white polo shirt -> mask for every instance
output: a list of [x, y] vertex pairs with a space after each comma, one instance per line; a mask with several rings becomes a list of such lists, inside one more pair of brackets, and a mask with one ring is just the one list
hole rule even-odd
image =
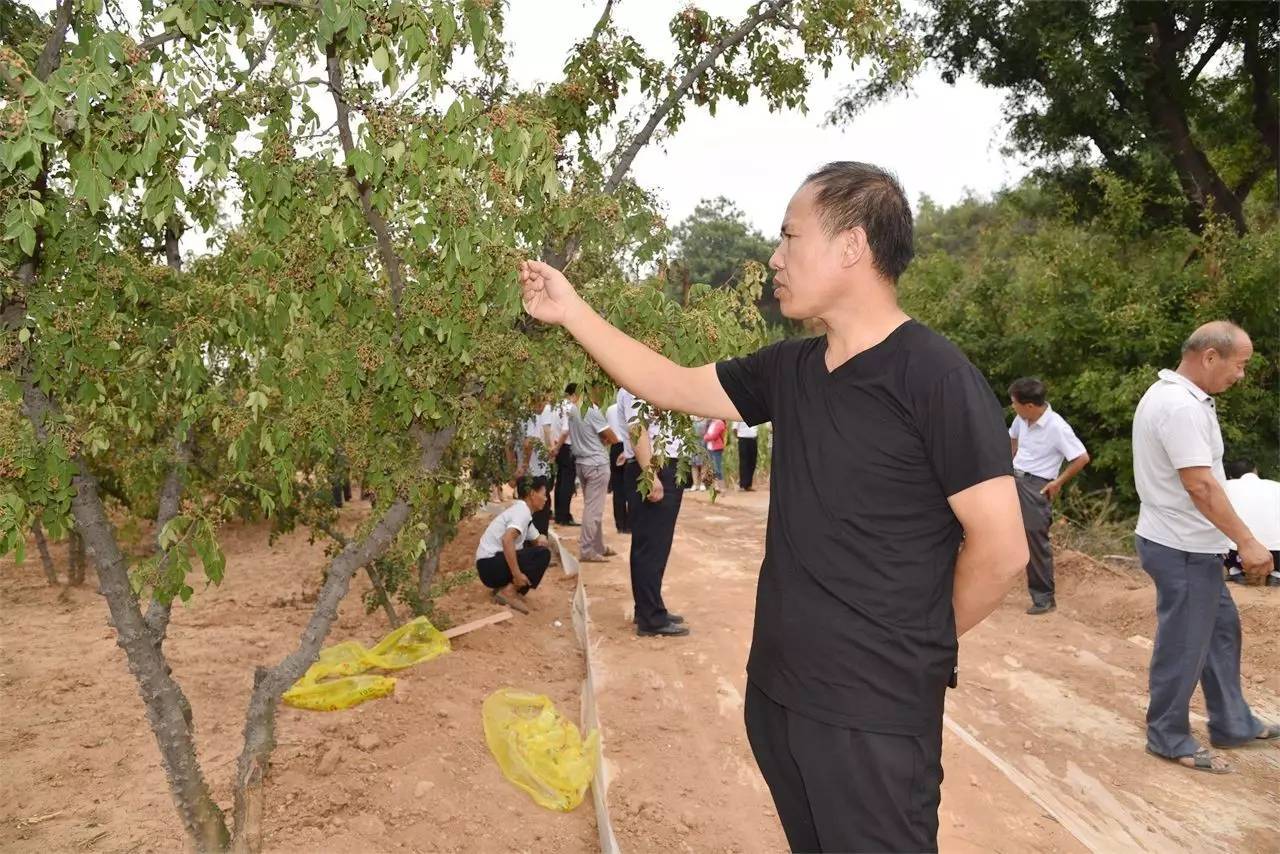
[[1280, 482], [1260, 478], [1257, 474], [1250, 472], [1237, 479], [1227, 481], [1224, 488], [1235, 511], [1257, 540], [1270, 551], [1280, 551]]
[[1226, 480], [1222, 460], [1224, 447], [1213, 397], [1177, 372], [1165, 369], [1144, 395], [1135, 412], [1132, 435], [1135, 483], [1141, 503], [1136, 533], [1143, 538], [1170, 548], [1198, 554], [1223, 554], [1231, 547], [1228, 539], [1195, 506], [1177, 474], [1180, 468], [1209, 467], [1217, 480], [1225, 486]]
[[626, 436], [627, 432], [625, 421], [622, 419], [619, 405], [615, 402], [607, 407], [605, 413], [605, 418], [607, 423], [624, 447], [624, 454], [629, 441]]
[[740, 438], [757, 438], [758, 434], [758, 426], [753, 426], [741, 421], [733, 422], [736, 435]]
[[[531, 457], [528, 461], [528, 473], [530, 477], [548, 476], [550, 472], [549, 462], [546, 458], [546, 438], [544, 434], [544, 426], [553, 432], [558, 426], [558, 420], [545, 408], [541, 413], [533, 416], [525, 422], [524, 438], [534, 440], [534, 448]], [[523, 455], [523, 441], [519, 452]]]
[[515, 543], [518, 550], [526, 541], [531, 542], [539, 537], [540, 533], [532, 523], [532, 511], [526, 502], [522, 499], [515, 502], [495, 517], [489, 524], [483, 534], [477, 548], [475, 556], [478, 561], [503, 553], [502, 539], [507, 529], [514, 529], [523, 532], [523, 537]]
[[1018, 451], [1013, 462], [1013, 468], [1047, 480], [1056, 480], [1064, 461], [1074, 460], [1086, 453], [1085, 447], [1080, 441], [1069, 424], [1047, 404], [1046, 411], [1032, 424], [1020, 416], [1015, 417], [1009, 431], [1010, 437], [1018, 441]]
[[[620, 388], [617, 395], [617, 403], [620, 415], [629, 426], [639, 420], [639, 406], [640, 402], [634, 395], [624, 388]], [[683, 451], [684, 445], [683, 441], [679, 436], [666, 440], [665, 454], [669, 460], [674, 459]], [[651, 442], [655, 450], [662, 439], [659, 428], [657, 424], [649, 424], [648, 431]], [[628, 459], [634, 459], [635, 455], [628, 432], [627, 436], [624, 440], [624, 456]]]

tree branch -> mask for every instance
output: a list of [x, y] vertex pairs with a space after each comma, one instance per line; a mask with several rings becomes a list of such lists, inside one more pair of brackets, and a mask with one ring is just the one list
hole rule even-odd
[[[1251, 119], [1259, 132], [1270, 156], [1269, 160], [1272, 167], [1280, 168], [1280, 124], [1273, 87], [1276, 69], [1269, 67], [1259, 48], [1259, 32], [1260, 22], [1255, 18], [1246, 26], [1243, 41], [1243, 60], [1252, 84], [1252, 104]], [[1264, 7], [1262, 14], [1267, 13]]]
[[[760, 0], [740, 25], [717, 41], [700, 61], [688, 70], [668, 95], [661, 101], [642, 128], [626, 145], [615, 152], [618, 156], [613, 169], [605, 182], [603, 193], [610, 194], [618, 189], [639, 153], [651, 140], [657, 129], [675, 107], [726, 51], [740, 43], [765, 21], [775, 18], [796, 0]], [[561, 256], [550, 256], [548, 263], [562, 267], [574, 258], [580, 243], [579, 235], [575, 234], [568, 238]]]
[[1207, 48], [1200, 58], [1185, 77], [1183, 83], [1188, 89], [1193, 85], [1202, 71], [1224, 45], [1231, 31], [1231, 22], [1229, 21], [1220, 27], [1214, 40]]
[[60, 64], [61, 52], [72, 17], [72, 8], [73, 0], [62, 0], [56, 11], [52, 30], [39, 58], [36, 67], [35, 73], [37, 78], [42, 81], [47, 80], [49, 76]]
[[394, 248], [386, 220], [373, 204], [372, 189], [367, 181], [360, 181], [350, 161], [355, 145], [350, 123], [350, 111], [343, 92], [343, 81], [341, 65], [336, 53], [336, 46], [331, 42], [326, 50], [326, 62], [329, 86], [335, 103], [340, 144], [346, 160], [346, 174], [357, 192], [365, 219], [376, 238], [381, 261], [386, 271], [391, 289], [393, 312], [398, 322], [403, 285], [401, 260]]

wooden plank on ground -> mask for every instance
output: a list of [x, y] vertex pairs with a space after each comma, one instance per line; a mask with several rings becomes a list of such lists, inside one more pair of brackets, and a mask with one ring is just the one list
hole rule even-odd
[[511, 611], [506, 609], [487, 616], [449, 629], [443, 632], [445, 637], [451, 639], [471, 632], [478, 629], [510, 619], [513, 615]]

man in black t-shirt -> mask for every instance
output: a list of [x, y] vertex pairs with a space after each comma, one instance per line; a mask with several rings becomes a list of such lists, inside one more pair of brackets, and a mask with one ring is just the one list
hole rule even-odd
[[694, 368], [678, 366], [612, 327], [584, 303], [561, 273], [536, 261], [521, 265], [525, 309], [536, 318], [565, 326], [613, 378], [656, 407], [759, 424], [772, 420], [774, 435], [766, 548], [759, 581], [745, 710], [747, 734], [792, 848], [801, 851], [936, 851], [944, 694], [956, 664], [957, 637], [988, 616], [1025, 569], [1028, 553], [1000, 406], [982, 376], [952, 343], [906, 316], [897, 304], [896, 281], [912, 258], [912, 218], [905, 195], [892, 175], [867, 164], [840, 161], [811, 174], [789, 203], [779, 245], [770, 261], [782, 313], [795, 320], [820, 319], [825, 336], [779, 342], [742, 358]]

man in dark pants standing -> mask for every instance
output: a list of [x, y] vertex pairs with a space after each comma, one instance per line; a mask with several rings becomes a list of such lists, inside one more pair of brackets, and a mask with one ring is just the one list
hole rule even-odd
[[1156, 585], [1157, 630], [1150, 664], [1147, 751], [1197, 771], [1228, 774], [1232, 769], [1223, 757], [1201, 746], [1190, 731], [1189, 704], [1198, 683], [1203, 688], [1211, 745], [1222, 750], [1280, 738], [1280, 727], [1256, 719], [1243, 695], [1240, 676], [1241, 628], [1238, 612], [1223, 577], [1223, 556], [1235, 541], [1244, 572], [1253, 581], [1263, 580], [1273, 567], [1272, 555], [1234, 511], [1224, 487], [1223, 446], [1214, 397], [1240, 380], [1254, 349], [1248, 335], [1236, 325], [1221, 321], [1202, 325], [1185, 341], [1177, 371], [1163, 370], [1137, 406], [1133, 424], [1134, 478], [1141, 504], [1135, 540], [1141, 564]]
[[[1011, 403], [1016, 415], [1009, 431], [1014, 468], [1030, 554], [1027, 570], [1028, 589], [1032, 602], [1026, 613], [1030, 615], [1044, 615], [1056, 609], [1054, 565], [1050, 533], [1052, 522], [1052, 505], [1063, 487], [1090, 463], [1089, 455], [1071, 427], [1049, 404], [1045, 385], [1035, 377], [1017, 379], [1009, 388]], [[1067, 469], [1060, 470], [1064, 461], [1068, 462]]]
[[738, 445], [739, 467], [739, 486], [742, 491], [752, 491], [754, 476], [757, 464], [758, 448], [758, 426], [754, 426], [738, 420], [734, 425]]
[[792, 849], [800, 851], [936, 851], [944, 695], [957, 661], [957, 638], [991, 613], [1024, 571], [1028, 556], [1002, 411], [985, 379], [952, 343], [907, 316], [898, 305], [896, 283], [913, 255], [913, 226], [907, 198], [893, 176], [867, 163], [832, 163], [810, 176], [788, 204], [779, 245], [770, 261], [776, 294], [785, 317], [822, 320], [825, 336], [781, 341], [742, 358], [696, 367], [679, 366], [608, 324], [581, 299], [562, 273], [538, 261], [526, 261], [521, 268], [524, 306], [537, 319], [563, 325], [612, 378], [659, 409], [774, 426], [769, 515], [748, 673], [746, 729]]
[[[625, 389], [619, 389], [618, 404], [621, 416], [629, 427], [635, 457], [626, 464], [625, 484], [628, 490], [628, 512], [632, 527], [630, 570], [637, 636], [677, 637], [688, 635], [690, 630], [682, 616], [668, 611], [662, 595], [662, 585], [685, 487], [677, 478], [677, 458], [681, 450], [679, 439], [668, 441], [665, 446], [666, 463], [657, 469], [653, 451], [655, 441], [661, 441], [659, 432], [639, 417], [637, 400]], [[640, 478], [645, 470], [653, 470], [654, 476], [647, 497], [639, 493]]]
[[577, 383], [569, 383], [565, 388], [565, 397], [556, 409], [560, 420], [558, 425], [560, 440], [555, 462], [557, 468], [554, 486], [554, 520], [557, 525], [570, 526], [578, 526], [571, 513], [571, 502], [576, 489], [576, 465], [572, 450], [572, 443], [569, 433], [568, 408], [575, 405], [569, 398], [577, 393]]
[[609, 490], [612, 496], [612, 505], [616, 531], [621, 534], [630, 533], [628, 513], [628, 495], [625, 475], [626, 461], [634, 455], [628, 453], [629, 442], [627, 425], [622, 417], [619, 405], [615, 402], [606, 408], [606, 420], [618, 439], [609, 449], [609, 466], [610, 473]]

